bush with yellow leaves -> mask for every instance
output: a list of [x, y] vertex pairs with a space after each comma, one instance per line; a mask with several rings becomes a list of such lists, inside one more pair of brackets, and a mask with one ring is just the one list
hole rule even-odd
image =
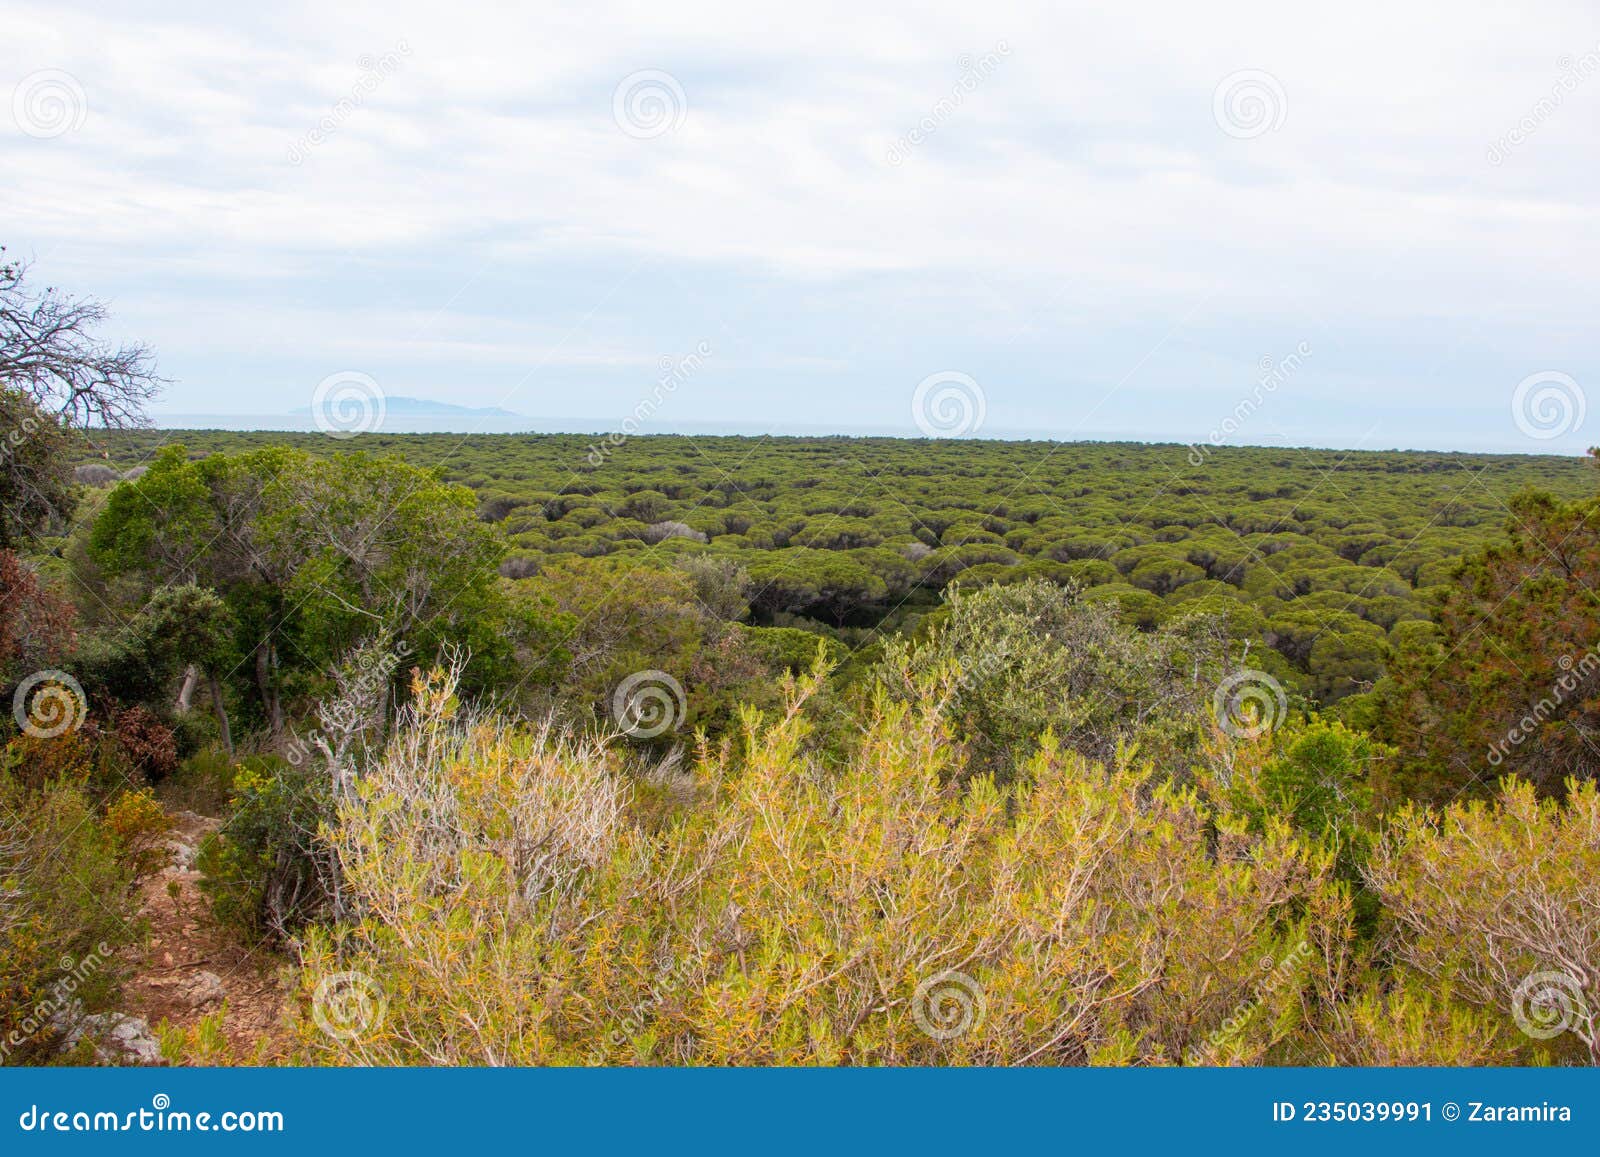
[[[1595, 1008], [1593, 891], [1600, 817], [1594, 786], [1574, 786], [1565, 805], [1510, 786], [1497, 804], [1406, 811], [1349, 857], [1357, 810], [1285, 814], [1264, 805], [1277, 782], [1311, 783], [1334, 801], [1353, 800], [1369, 753], [1339, 727], [1314, 722], [1223, 750], [1200, 744], [1213, 766], [1179, 780], [1120, 750], [1109, 769], [1063, 747], [1048, 733], [1009, 787], [965, 774], [936, 678], [923, 698], [874, 699], [845, 759], [823, 759], [809, 742], [805, 702], [819, 675], [792, 687], [779, 717], [745, 713], [739, 740], [701, 753], [668, 794], [680, 803], [663, 817], [654, 780], [641, 813], [638, 771], [603, 743], [476, 713], [457, 702], [453, 672], [438, 672], [415, 685], [413, 701], [384, 754], [344, 791], [324, 840], [337, 863], [337, 923], [311, 928], [303, 946], [301, 1059], [332, 1064], [1151, 1064], [1481, 1064], [1583, 1059], [1594, 1023], [1526, 987], [1564, 969], [1574, 1009]], [[1384, 907], [1372, 921], [1353, 918], [1360, 902]]]
[[104, 825], [116, 842], [118, 861], [138, 880], [165, 866], [169, 857], [165, 840], [174, 826], [173, 821], [155, 797], [153, 788], [143, 787], [123, 791], [107, 805]]
[[1507, 779], [1495, 801], [1458, 802], [1440, 812], [1409, 804], [1397, 816], [1389, 838], [1381, 842], [1367, 871], [1382, 902], [1398, 987], [1417, 1001], [1420, 993], [1447, 994], [1459, 1005], [1484, 1015], [1499, 1031], [1495, 1040], [1501, 1055], [1546, 1051], [1552, 1060], [1600, 1064], [1600, 789], [1594, 781], [1568, 782], [1565, 801], [1539, 797], [1531, 782]]
[[1004, 792], [984, 777], [962, 783], [950, 764], [955, 747], [936, 701], [878, 703], [845, 766], [825, 769], [805, 748], [804, 684], [776, 720], [746, 714], [738, 752], [704, 753], [693, 772], [703, 803], [653, 835], [632, 820], [632, 781], [604, 747], [463, 712], [448, 674], [421, 686], [396, 739], [343, 800], [328, 838], [338, 857], [345, 923], [311, 932], [304, 951], [305, 1059], [336, 1063], [487, 1064], [625, 1063], [800, 1064], [1240, 1063], [1288, 1058], [1321, 945], [1341, 942], [1335, 925], [1348, 916], [1327, 854], [1296, 838], [1282, 822], [1255, 831], [1127, 759], [1108, 772], [1046, 739], [1021, 785]]
[[56, 781], [44, 787], [25, 787], [0, 761], [0, 1064], [44, 1062], [54, 1058], [59, 1040], [75, 1016], [104, 1008], [114, 996], [124, 973], [115, 953], [141, 933], [134, 916], [128, 867], [117, 856], [118, 843], [95, 812], [93, 802], [77, 784]]

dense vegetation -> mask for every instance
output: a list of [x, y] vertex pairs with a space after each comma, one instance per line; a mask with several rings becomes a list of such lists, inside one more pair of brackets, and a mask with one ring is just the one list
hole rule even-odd
[[[50, 1060], [115, 993], [138, 927], [133, 889], [161, 865], [166, 801], [202, 802], [224, 822], [200, 852], [212, 919], [298, 970], [292, 1058], [323, 1063], [1381, 1063], [1600, 1062], [1600, 921], [1593, 900], [1600, 845], [1596, 476], [1565, 459], [1241, 449], [1201, 456], [1162, 446], [803, 439], [634, 438], [597, 453], [576, 437], [314, 437], [102, 429], [95, 419], [133, 417], [152, 379], [142, 351], [71, 345], [54, 371], [0, 328], [7, 448], [0, 466], [0, 688], [14, 705], [0, 758], [0, 1020], [9, 1059]], [[14, 268], [0, 282], [20, 323], [63, 305], [28, 298]]]
[[1571, 458], [1216, 448], [1195, 467], [1185, 447], [836, 438], [634, 437], [596, 461], [580, 436], [371, 435], [340, 444], [320, 435], [149, 432], [126, 434], [107, 443], [114, 467], [125, 471], [148, 463], [159, 446], [180, 441], [192, 455], [287, 446], [320, 456], [353, 447], [431, 468], [473, 492], [479, 517], [504, 533], [503, 574], [528, 577], [568, 558], [615, 558], [633, 566], [695, 556], [727, 559], [748, 574], [751, 624], [801, 626], [859, 646], [877, 629], [910, 629], [957, 576], [971, 584], [1040, 578], [1083, 585], [1091, 598], [1113, 600], [1125, 621], [1145, 629], [1195, 611], [1226, 616], [1236, 634], [1261, 640], [1256, 663], [1323, 705], [1372, 688], [1392, 649], [1415, 640], [1459, 557], [1498, 538], [1517, 493], [1535, 489], [1569, 501], [1590, 494], [1594, 480]]

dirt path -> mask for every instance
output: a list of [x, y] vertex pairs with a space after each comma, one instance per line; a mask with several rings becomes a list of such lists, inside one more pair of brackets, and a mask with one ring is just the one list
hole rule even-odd
[[147, 949], [134, 948], [130, 961], [134, 974], [125, 985], [121, 1004], [129, 1015], [143, 1018], [153, 1027], [164, 1018], [172, 1025], [192, 1028], [227, 1004], [222, 1027], [234, 1063], [270, 1063], [283, 1058], [288, 1037], [285, 1015], [287, 994], [282, 974], [286, 961], [262, 947], [254, 949], [234, 931], [218, 925], [211, 915], [209, 901], [199, 889], [200, 874], [194, 870], [194, 857], [204, 837], [218, 828], [218, 821], [189, 811], [171, 813], [176, 825], [169, 840], [172, 863], [143, 882], [141, 915], [149, 922], [151, 933]]

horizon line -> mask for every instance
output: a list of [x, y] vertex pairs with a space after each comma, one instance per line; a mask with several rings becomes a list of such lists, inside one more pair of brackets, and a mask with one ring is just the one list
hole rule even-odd
[[[1128, 431], [1073, 432], [1006, 428], [958, 435], [931, 435], [902, 428], [865, 426], [848, 429], [797, 423], [706, 422], [678, 423], [678, 427], [619, 435], [625, 439], [716, 437], [750, 439], [848, 439], [917, 442], [1037, 443], [1185, 448], [1206, 453], [1235, 450], [1315, 451], [1360, 454], [1385, 453], [1537, 457], [1583, 460], [1590, 451], [1552, 448], [1514, 448], [1508, 444], [1481, 446], [1387, 446], [1320, 444], [1305, 442], [1241, 443], [1183, 440]], [[363, 435], [489, 437], [590, 437], [604, 441], [619, 433], [595, 419], [563, 418], [534, 419], [521, 415], [483, 415], [501, 426], [516, 423], [517, 428], [489, 428], [482, 424], [470, 429], [448, 422], [448, 415], [434, 415], [442, 423], [419, 429], [407, 421], [370, 430], [340, 432], [340, 440], [353, 441]], [[325, 431], [295, 414], [175, 414], [151, 415], [151, 428], [167, 432], [271, 434], [317, 434]]]

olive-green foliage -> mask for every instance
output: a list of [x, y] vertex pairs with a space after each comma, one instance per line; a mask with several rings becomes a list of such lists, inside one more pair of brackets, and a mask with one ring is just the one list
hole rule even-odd
[[1508, 778], [1492, 801], [1455, 802], [1441, 813], [1408, 804], [1375, 853], [1367, 874], [1383, 905], [1389, 952], [1397, 964], [1397, 981], [1414, 992], [1444, 994], [1492, 1015], [1509, 1047], [1539, 1045], [1557, 1060], [1600, 1065], [1600, 908], [1596, 904], [1596, 880], [1600, 878], [1600, 790], [1593, 781], [1569, 782], [1565, 802], [1539, 798], [1533, 784]]
[[[1126, 763], [1109, 772], [1048, 744], [1028, 763], [1024, 785], [1007, 794], [985, 777], [960, 783], [951, 737], [936, 699], [884, 704], [861, 720], [862, 741], [846, 766], [826, 773], [806, 754], [807, 722], [794, 701], [773, 721], [747, 716], [742, 751], [693, 768], [684, 819], [656, 834], [635, 823], [632, 783], [603, 748], [457, 712], [450, 686], [436, 682], [418, 697], [396, 740], [341, 807], [331, 835], [356, 920], [309, 934], [302, 963], [307, 996], [331, 973], [359, 971], [387, 998], [387, 1012], [338, 1042], [306, 1025], [306, 1058], [337, 1063], [1061, 1064], [1273, 1059], [1296, 1030], [1299, 993], [1313, 964], [1311, 926], [1340, 920], [1325, 857], [1299, 844], [1281, 823], [1255, 835], [1182, 788], [1149, 784], [1149, 771]], [[1224, 1022], [1260, 988], [1259, 959], [1284, 961], [1282, 982], [1237, 1031], [1222, 1033]], [[963, 994], [975, 1009], [958, 1031], [935, 1035]]]
[[81, 435], [75, 435], [61, 419], [45, 411], [21, 390], [0, 384], [0, 550], [18, 549], [46, 531], [58, 526], [71, 515], [78, 499], [71, 465], [74, 454], [82, 449]]
[[[1091, 597], [1108, 597], [1127, 621], [1152, 631], [1204, 591], [1238, 600], [1245, 636], [1277, 651], [1285, 666], [1257, 663], [1326, 704], [1370, 689], [1389, 661], [1387, 633], [1398, 622], [1427, 617], [1431, 588], [1447, 580], [1452, 560], [1498, 536], [1508, 497], [1530, 486], [1570, 499], [1589, 493], [1593, 483], [1575, 459], [1429, 453], [1217, 448], [1194, 467], [1185, 447], [849, 438], [634, 437], [598, 464], [588, 461], [588, 438], [563, 435], [364, 435], [352, 444], [378, 454], [395, 454], [474, 489], [484, 517], [503, 516], [512, 573], [534, 573], [549, 559], [613, 555], [631, 564], [714, 556], [746, 571], [751, 623], [793, 625], [798, 615], [835, 629], [892, 628], [905, 610], [933, 607], [942, 586], [971, 572], [969, 586], [1027, 575], [1086, 583]], [[328, 440], [314, 435], [198, 432], [183, 435], [195, 448], [230, 453], [278, 445], [321, 456], [333, 452]], [[136, 432], [110, 438], [120, 464], [135, 465], [155, 436]], [[697, 536], [654, 538], [649, 527], [680, 522]]]
[[1335, 877], [1350, 886], [1357, 929], [1366, 937], [1372, 933], [1377, 907], [1375, 897], [1365, 888], [1362, 874], [1379, 820], [1373, 783], [1397, 753], [1336, 720], [1313, 716], [1309, 719], [1289, 718], [1255, 741], [1232, 741], [1217, 731], [1208, 736], [1196, 770], [1201, 789], [1261, 830], [1271, 822], [1286, 821], [1299, 835], [1335, 856]]
[[1035, 581], [968, 591], [958, 585], [949, 590], [944, 610], [931, 618], [923, 641], [896, 638], [885, 644], [877, 674], [893, 695], [913, 699], [931, 678], [945, 684], [955, 732], [973, 748], [977, 766], [1007, 781], [1015, 765], [1029, 758], [1047, 729], [1085, 757], [1109, 762], [1122, 744], [1138, 744], [1141, 753], [1165, 766], [1181, 765], [1181, 753], [1191, 749], [1233, 651], [1225, 620], [1183, 615], [1155, 633], [1143, 633], [1124, 628], [1111, 604], [1082, 598], [1079, 588]]
[[1283, 816], [1298, 829], [1317, 836], [1353, 836], [1370, 820], [1373, 804], [1371, 779], [1374, 766], [1392, 752], [1339, 722], [1314, 718], [1303, 724], [1292, 723], [1275, 734], [1274, 749], [1244, 792], [1232, 796], [1234, 807], [1262, 818], [1270, 815]]
[[819, 650], [825, 667], [832, 668], [845, 659], [847, 649], [836, 641], [809, 631], [787, 627], [745, 627], [742, 632], [750, 647], [767, 667], [775, 672], [799, 675], [809, 670], [818, 663]]
[[210, 898], [217, 919], [253, 936], [268, 934], [284, 938], [298, 930], [305, 922], [328, 911], [331, 878], [326, 851], [319, 841], [318, 830], [332, 813], [333, 787], [321, 763], [295, 766], [282, 760], [258, 757], [244, 761], [233, 774], [233, 797], [226, 825], [203, 844], [196, 864], [203, 874], [201, 888]]

